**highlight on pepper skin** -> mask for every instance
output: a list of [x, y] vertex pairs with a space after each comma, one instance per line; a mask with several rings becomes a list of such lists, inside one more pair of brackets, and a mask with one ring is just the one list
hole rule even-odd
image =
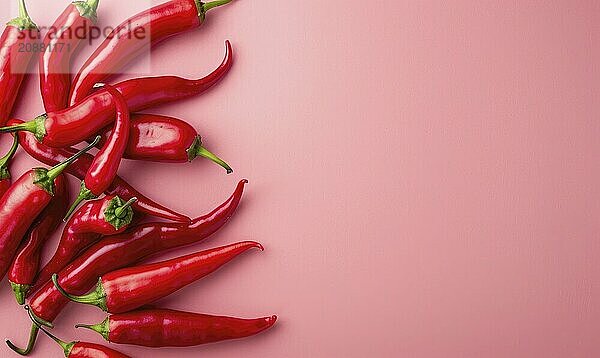
[[[189, 163], [200, 157], [210, 160], [230, 174], [234, 171], [229, 164], [207, 148], [195, 126], [175, 117], [138, 112], [206, 93], [228, 74], [233, 64], [233, 51], [230, 41], [225, 40], [225, 52], [219, 65], [202, 78], [187, 78], [168, 75], [129, 79], [113, 85], [110, 80], [131, 62], [146, 54], [145, 50], [172, 36], [201, 27], [210, 11], [228, 4], [232, 0], [170, 0], [134, 15], [113, 28], [79, 70], [73, 72], [72, 61], [85, 41], [99, 36], [96, 24], [101, 0], [75, 1], [65, 7], [53, 23], [42, 32], [29, 16], [24, 0], [9, 0], [18, 2], [20, 15], [8, 23], [0, 40], [0, 139], [12, 137], [13, 145], [0, 161], [0, 271], [6, 275], [19, 305], [23, 306], [32, 323], [27, 345], [20, 348], [7, 339], [5, 344], [17, 354], [27, 355], [33, 352], [40, 331], [60, 346], [66, 357], [129, 357], [117, 350], [98, 344], [76, 340], [66, 342], [49, 332], [61, 312], [72, 302], [95, 305], [112, 314], [99, 324], [77, 326], [98, 332], [111, 343], [153, 347], [187, 347], [254, 336], [271, 328], [277, 321], [276, 315], [254, 318], [242, 318], [187, 312], [146, 306], [215, 272], [251, 249], [265, 250], [259, 242], [245, 241], [199, 251], [193, 248], [189, 254], [149, 264], [144, 260], [161, 256], [171, 250], [202, 242], [217, 232], [230, 221], [240, 204], [248, 179], [239, 180], [232, 194], [210, 212], [192, 219], [148, 198], [118, 175], [124, 159], [142, 162]], [[35, 54], [39, 53], [37, 60], [40, 94], [46, 112], [28, 121], [9, 119], [18, 100], [30, 104], [18, 95], [26, 71]], [[10, 167], [19, 148], [41, 164], [20, 174], [14, 182]], [[60, 239], [50, 260], [40, 268], [48, 240], [60, 228]], [[82, 181], [77, 198], [70, 198], [67, 173]], [[87, 153], [94, 148], [99, 149], [94, 155]]]

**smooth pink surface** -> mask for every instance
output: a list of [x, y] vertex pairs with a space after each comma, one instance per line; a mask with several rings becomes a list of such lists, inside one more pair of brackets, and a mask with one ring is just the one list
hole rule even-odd
[[[255, 317], [276, 314], [280, 317], [273, 330], [250, 339], [190, 349], [150, 350], [132, 347], [117, 347], [133, 356], [178, 357], [596, 357], [600, 351], [599, 330], [600, 188], [599, 52], [600, 4], [594, 1], [310, 1], [238, 1], [209, 15], [203, 29], [164, 43], [153, 52], [152, 66], [154, 74], [204, 75], [221, 61], [224, 38], [232, 39], [237, 61], [227, 79], [203, 97], [152, 111], [189, 120], [202, 132], [207, 146], [230, 162], [236, 171], [230, 177], [214, 164], [201, 160], [189, 166], [127, 162], [120, 172], [149, 195], [195, 217], [225, 199], [242, 176], [251, 180], [242, 207], [229, 226], [197, 249], [244, 240], [258, 240], [267, 247], [264, 253], [253, 252], [205, 280], [159, 303], [166, 307], [200, 312]], [[2, 282], [0, 314], [1, 334], [23, 344], [30, 326], [24, 312], [17, 307], [6, 282]], [[74, 323], [100, 321], [103, 314], [92, 307], [73, 306], [60, 319], [56, 331], [62, 338], [101, 341], [97, 335], [72, 329]], [[116, 24], [139, 9], [120, 0], [101, 0], [100, 15], [103, 24]], [[31, 14], [38, 23], [51, 23], [68, 1], [28, 0]], [[30, 82], [17, 116], [26, 119], [42, 112], [36, 80]], [[49, 339], [40, 338], [36, 357], [61, 357], [61, 352]], [[13, 171], [18, 174], [35, 164], [21, 152]], [[164, 257], [191, 252], [188, 248]]]

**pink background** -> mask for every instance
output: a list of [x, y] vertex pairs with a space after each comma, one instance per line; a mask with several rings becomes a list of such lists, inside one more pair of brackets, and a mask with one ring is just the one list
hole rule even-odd
[[[209, 15], [205, 28], [168, 41], [152, 53], [153, 74], [204, 75], [222, 59], [223, 39], [232, 39], [237, 61], [227, 80], [202, 97], [151, 111], [188, 120], [205, 136], [207, 146], [232, 163], [237, 172], [228, 177], [216, 166], [201, 160], [187, 166], [126, 162], [120, 173], [150, 196], [194, 217], [206, 212], [227, 197], [240, 177], [250, 179], [243, 205], [231, 224], [198, 249], [251, 239], [264, 243], [265, 253], [251, 252], [216, 274], [162, 301], [161, 305], [184, 310], [249, 317], [276, 314], [281, 318], [274, 330], [250, 339], [189, 349], [148, 350], [134, 347], [117, 347], [133, 356], [188, 357], [499, 357], [595, 357], [600, 352], [598, 299], [600, 210], [599, 111], [599, 3], [594, 1], [352, 1], [240, 1]], [[30, 324], [23, 310], [17, 307], [5, 280], [0, 295], [0, 335], [24, 343]], [[72, 306], [60, 319], [55, 333], [66, 339], [101, 341], [99, 336], [72, 328], [75, 323], [100, 321], [104, 315], [93, 307]], [[101, 0], [101, 25], [115, 24], [146, 6], [117, 0]], [[68, 1], [27, 0], [33, 18], [40, 24], [51, 23]], [[27, 85], [17, 116], [26, 120], [42, 112], [36, 78]], [[36, 356], [62, 357], [59, 348], [42, 336]], [[21, 152], [12, 170], [17, 175], [36, 163]], [[171, 257], [192, 251], [186, 248], [163, 257]], [[77, 69], [91, 48], [79, 55]], [[4, 9], [12, 0], [1, 0]]]

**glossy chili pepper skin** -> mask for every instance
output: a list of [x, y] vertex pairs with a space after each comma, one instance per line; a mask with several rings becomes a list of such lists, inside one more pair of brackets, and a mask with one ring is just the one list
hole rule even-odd
[[115, 178], [122, 158], [128, 142], [130, 130], [130, 116], [126, 101], [119, 91], [109, 85], [105, 85], [106, 90], [113, 96], [113, 101], [115, 102], [116, 118], [112, 132], [107, 141], [95, 157], [93, 162], [85, 177], [84, 182], [87, 189], [95, 196], [99, 196], [108, 188]]
[[8, 190], [11, 185], [11, 178], [9, 177], [5, 177], [5, 179], [0, 180], [0, 199], [4, 193]]
[[96, 198], [108, 189], [116, 177], [121, 161], [129, 139], [130, 131], [130, 115], [126, 101], [119, 91], [109, 85], [104, 85], [104, 88], [111, 94], [115, 103], [116, 117], [113, 129], [108, 139], [94, 158], [81, 184], [81, 190], [78, 197], [67, 214], [67, 218], [82, 201]]
[[51, 194], [34, 183], [39, 179], [39, 175], [33, 169], [26, 173], [14, 183], [0, 200], [0, 226], [2, 229], [0, 233], [0, 278], [4, 277], [13, 259], [19, 244], [36, 217], [40, 214], [52, 198]]
[[276, 316], [251, 319], [246, 319], [186, 312], [167, 309], [141, 309], [135, 311], [112, 315], [106, 318], [102, 323], [95, 325], [79, 325], [75, 326], [93, 330], [99, 333], [108, 341], [112, 343], [133, 345], [158, 348], [159, 347], [188, 347], [226, 340], [248, 337], [259, 333], [273, 326], [277, 320]]
[[[190, 162], [199, 156], [206, 158], [225, 168], [229, 174], [234, 172], [228, 164], [205, 148], [202, 144], [201, 137], [191, 125], [186, 122], [176, 118], [150, 114], [134, 114], [131, 118], [131, 131], [124, 155], [126, 159], [155, 162], [184, 163]], [[102, 134], [101, 143], [105, 142], [112, 133], [110, 129]]]
[[[108, 91], [102, 89], [95, 92], [76, 105], [61, 111], [44, 114], [29, 122], [12, 123], [10, 127], [1, 128], [0, 132], [27, 131], [33, 133], [38, 141], [47, 146], [61, 148], [77, 144], [95, 135], [114, 122], [115, 114], [115, 105], [112, 97]], [[202, 93], [220, 81], [230, 69], [233, 61], [231, 46], [227, 40], [226, 45], [226, 55], [221, 65], [209, 75], [200, 79], [185, 79], [178, 77], [169, 76], [134, 79], [122, 82], [114, 86], [123, 94], [127, 102], [130, 112], [134, 112], [197, 95]]]
[[70, 164], [85, 151], [90, 150], [91, 145], [68, 160], [50, 169], [40, 168], [32, 169], [21, 176], [9, 189], [0, 200], [0, 279], [5, 275], [11, 264], [21, 241], [32, 224], [50, 202], [55, 192], [55, 180], [64, 170]]
[[14, 259], [8, 272], [8, 279], [15, 294], [18, 304], [24, 304], [25, 294], [33, 283], [37, 275], [40, 262], [41, 249], [48, 238], [58, 227], [68, 207], [69, 198], [67, 182], [64, 175], [60, 175], [54, 180], [55, 186], [54, 196], [50, 203], [39, 216], [30, 229], [25, 240], [21, 245]]
[[[194, 159], [196, 155], [195, 147], [199, 136], [194, 128], [186, 122], [175, 118], [165, 116], [148, 114], [134, 114], [131, 118], [131, 134], [123, 157], [127, 159], [160, 162], [181, 163], [188, 162]], [[112, 133], [112, 129], [109, 129], [102, 134], [101, 144], [106, 141]]]
[[[117, 351], [104, 346], [92, 343], [75, 341], [73, 342], [66, 342], [56, 337], [43, 328], [36, 322], [35, 318], [31, 313], [29, 307], [26, 308], [34, 324], [46, 334], [50, 338], [60, 345], [63, 350], [65, 357], [70, 358], [128, 358], [130, 357]], [[14, 349], [10, 344], [8, 345]]]
[[71, 358], [131, 358], [131, 357], [122, 353], [107, 347], [98, 344], [86, 342], [75, 342], [72, 349], [70, 350], [69, 354], [64, 357]]
[[[153, 216], [158, 217], [177, 222], [190, 222], [190, 218], [184, 215], [175, 212], [151, 200], [139, 192], [124, 180], [117, 176], [109, 188], [105, 193], [108, 195], [117, 195], [126, 201], [135, 198], [139, 199], [132, 205], [135, 210]], [[24, 132], [19, 132], [18, 135], [22, 148], [31, 156], [35, 159], [47, 165], [53, 165], [67, 158], [75, 152], [75, 149], [71, 148], [58, 149], [49, 147], [39, 143], [32, 133]], [[93, 160], [93, 156], [85, 154], [67, 168], [66, 172], [82, 180], [84, 179]], [[9, 124], [20, 124], [24, 122], [17, 120], [11, 120]]]
[[[104, 236], [114, 235], [124, 232], [132, 221], [134, 213], [131, 207], [133, 201], [126, 202], [118, 196], [110, 195], [97, 200], [91, 201], [84, 204], [69, 220], [64, 229], [57, 249], [53, 256], [40, 272], [36, 280], [36, 284], [33, 288], [33, 291], [48, 281], [49, 281], [53, 273], [59, 272], [66, 266], [79, 254], [86, 248], [96, 242]], [[63, 210], [63, 215], [67, 211]]]
[[0, 199], [6, 191], [10, 188], [12, 181], [10, 176], [6, 177], [5, 175], [4, 179], [1, 179], [0, 182]]
[[170, 37], [198, 27], [204, 22], [206, 12], [210, 9], [227, 3], [231, 0], [213, 2], [205, 4], [197, 0], [172, 0], [135, 15], [122, 23], [112, 32], [90, 57], [82, 67], [74, 79], [70, 97], [70, 105], [76, 104], [88, 95], [95, 84], [103, 81], [113, 75], [118, 74], [120, 70], [143, 52], [148, 50], [148, 46], [153, 46]]
[[62, 110], [68, 107], [68, 98], [71, 80], [70, 71], [71, 59], [87, 35], [97, 19], [96, 11], [100, 0], [88, 0], [86, 1], [75, 1], [68, 6], [49, 29], [44, 39], [42, 53], [39, 60], [40, 88], [43, 101], [46, 112], [53, 112]]
[[[150, 256], [175, 248], [190, 245], [202, 241], [217, 231], [228, 222], [238, 207], [242, 196], [246, 180], [242, 180], [238, 184], [234, 192], [229, 199], [211, 212], [194, 220], [190, 224], [164, 223], [148, 223], [139, 225], [121, 234], [107, 237], [92, 246], [66, 267], [59, 272], [59, 284], [68, 292], [72, 294], [82, 294], [90, 290], [97, 282], [98, 277], [111, 271], [132, 265]], [[29, 304], [32, 314], [49, 325], [70, 301], [59, 292], [52, 282], [48, 282], [31, 297]], [[33, 324], [27, 349], [19, 349], [7, 341], [8, 345], [24, 354], [28, 354], [33, 349], [37, 335], [37, 327]]]
[[62, 294], [75, 302], [94, 305], [110, 313], [122, 313], [131, 311], [165, 297], [202, 278], [212, 273], [251, 248], [264, 249], [260, 243], [247, 241], [202, 251], [196, 253], [157, 263], [124, 268], [103, 275], [99, 280], [95, 290], [88, 294], [80, 296], [71, 295], [62, 289], [58, 281], [58, 274], [53, 275], [52, 280]]
[[130, 356], [124, 354], [107, 347], [98, 344], [86, 342], [76, 342], [70, 352], [66, 357], [71, 358], [130, 358]]
[[[19, 16], [9, 22], [0, 37], [0, 126], [3, 126], [8, 120], [10, 116], [29, 65], [35, 52], [31, 50], [31, 46], [36, 43], [39, 36], [39, 30], [34, 22], [30, 19], [25, 8], [24, 0], [19, 1], [20, 12]], [[24, 51], [29, 47], [30, 51]]]
[[[147, 223], [136, 226], [121, 234], [108, 237], [90, 247], [66, 267], [59, 272], [59, 284], [68, 292], [72, 294], [82, 294], [88, 291], [97, 283], [98, 277], [111, 271], [134, 264], [149, 256], [175, 248], [197, 243], [208, 237], [218, 230], [231, 218], [239, 204], [247, 181], [243, 180], [237, 186], [235, 191], [231, 197], [210, 213], [194, 220], [190, 224], [172, 223]], [[53, 321], [63, 308], [70, 301], [59, 293], [51, 282], [47, 282], [42, 288], [31, 297], [30, 304], [32, 310], [35, 315], [47, 321]]]
[[[131, 112], [138, 112], [146, 109], [200, 95], [218, 83], [229, 71], [233, 64], [233, 50], [230, 42], [226, 39], [225, 44], [225, 55], [220, 65], [212, 72], [203, 78], [197, 79], [189, 79], [173, 76], [148, 77], [133, 79], [118, 83], [115, 86], [123, 95], [126, 99]], [[106, 95], [106, 93], [99, 93], [96, 95]]]
[[10, 171], [10, 164], [18, 148], [18, 138], [16, 135], [13, 140], [13, 143], [7, 154], [0, 159], [0, 199], [6, 192], [10, 188], [12, 181], [12, 177]]
[[11, 179], [10, 177], [2, 180], [0, 180], [0, 199], [4, 193], [8, 190], [11, 184]]

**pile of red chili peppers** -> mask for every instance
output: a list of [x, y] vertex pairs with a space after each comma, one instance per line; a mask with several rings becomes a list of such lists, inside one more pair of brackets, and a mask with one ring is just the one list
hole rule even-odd
[[[214, 272], [250, 249], [264, 249], [260, 243], [247, 241], [191, 253], [177, 258], [148, 264], [143, 261], [173, 249], [203, 241], [226, 224], [239, 206], [247, 180], [241, 180], [230, 198], [211, 212], [193, 220], [151, 200], [117, 175], [122, 160], [177, 163], [190, 162], [200, 156], [210, 160], [232, 173], [231, 166], [203, 146], [201, 138], [192, 125], [181, 119], [137, 112], [201, 94], [219, 82], [229, 71], [233, 62], [233, 50], [228, 40], [223, 62], [205, 78], [189, 79], [172, 76], [136, 78], [110, 85], [110, 78], [142, 54], [149, 42], [130, 35], [142, 27], [153, 46], [170, 37], [198, 27], [204, 23], [208, 11], [233, 1], [171, 0], [135, 15], [116, 27], [98, 47], [72, 79], [71, 60], [83, 42], [75, 30], [85, 30], [86, 36], [99, 20], [97, 13], [102, 0], [73, 1], [58, 17], [42, 39], [39, 29], [28, 14], [24, 0], [18, 0], [19, 16], [8, 23], [0, 39], [0, 139], [11, 138], [12, 146], [0, 159], [0, 279], [6, 275], [17, 300], [32, 321], [28, 344], [23, 349], [6, 340], [7, 345], [18, 354], [27, 355], [32, 352], [40, 330], [61, 346], [66, 357], [128, 357], [122, 353], [99, 344], [74, 341], [65, 342], [48, 332], [61, 312], [71, 302], [94, 305], [111, 314], [101, 323], [76, 325], [97, 332], [108, 342], [149, 347], [186, 347], [255, 335], [273, 326], [277, 316], [246, 319], [179, 311], [149, 305]], [[34, 60], [38, 61], [40, 87], [45, 113], [29, 121], [10, 118], [26, 73]], [[50, 167], [32, 168], [13, 181], [9, 165], [20, 147], [33, 158]], [[41, 255], [48, 238], [62, 225], [62, 235], [53, 257], [42, 266]], [[67, 177], [63, 173], [70, 174], [82, 182], [77, 198], [70, 197]], [[100, 149], [94, 156], [86, 152], [96, 146]], [[169, 221], [151, 221], [150, 216]], [[84, 143], [82, 151], [72, 147]]]

